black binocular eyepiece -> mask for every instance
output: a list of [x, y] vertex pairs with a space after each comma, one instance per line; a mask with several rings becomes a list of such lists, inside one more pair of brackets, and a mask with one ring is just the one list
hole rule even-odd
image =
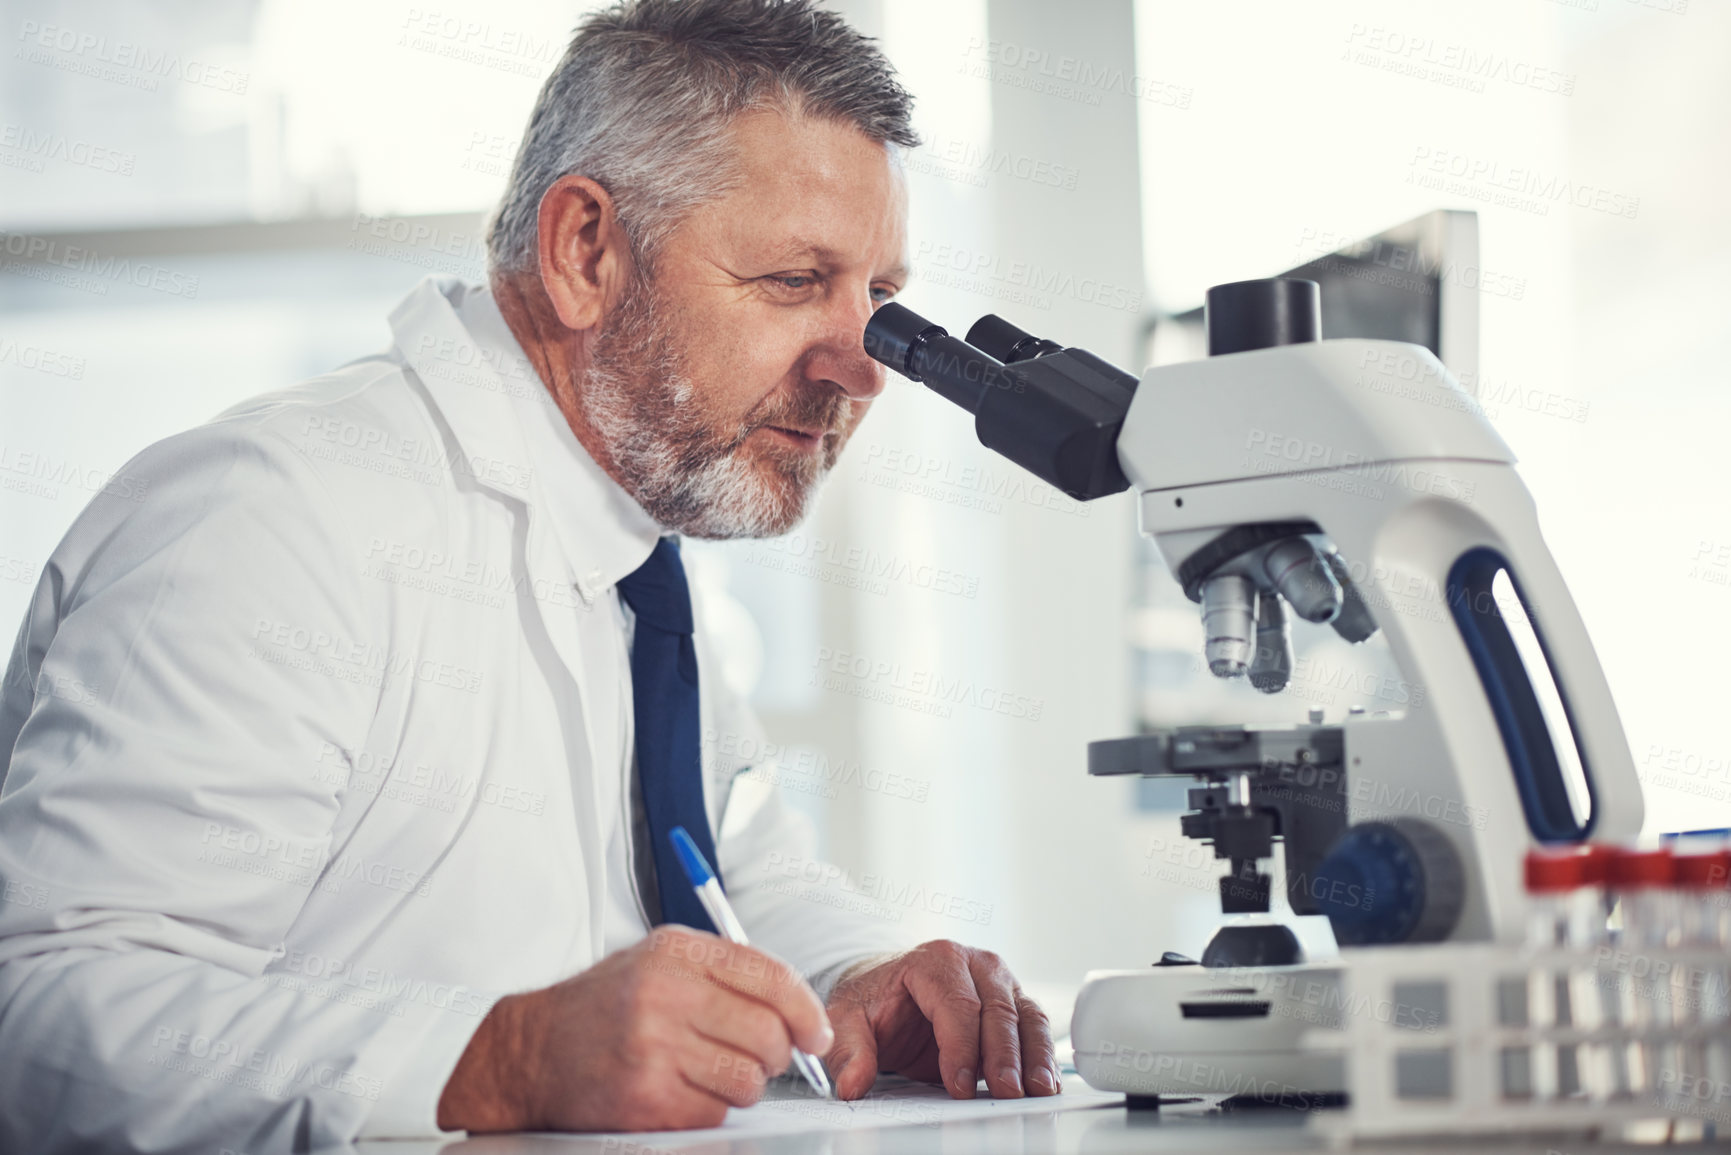
[[979, 440], [1079, 501], [1123, 491], [1129, 483], [1118, 462], [1116, 441], [1138, 379], [1081, 349], [1068, 349], [1035, 336], [992, 314], [979, 319], [964, 340], [893, 301], [878, 308], [865, 330], [864, 347], [869, 356], [974, 414]]
[[969, 344], [1002, 362], [1008, 364], [1062, 351], [1062, 347], [1054, 342], [1033, 336], [1009, 322], [993, 314], [987, 314], [979, 319], [968, 331], [966, 339]]
[[864, 347], [870, 356], [911, 380], [923, 384], [971, 413], [977, 413], [985, 393], [992, 388], [1013, 388], [1015, 383], [1003, 375], [1004, 364], [903, 306], [891, 302], [878, 308], [865, 330]]

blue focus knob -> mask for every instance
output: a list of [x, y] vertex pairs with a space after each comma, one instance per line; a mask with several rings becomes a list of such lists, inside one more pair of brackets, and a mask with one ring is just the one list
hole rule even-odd
[[1423, 819], [1400, 818], [1354, 825], [1342, 834], [1320, 866], [1309, 888], [1321, 912], [1328, 916], [1337, 942], [1341, 947], [1443, 941], [1452, 932], [1464, 902], [1464, 872], [1459, 854], [1449, 837]]

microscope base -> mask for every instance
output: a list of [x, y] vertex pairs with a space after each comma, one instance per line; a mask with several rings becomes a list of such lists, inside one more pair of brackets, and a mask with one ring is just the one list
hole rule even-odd
[[1305, 1032], [1339, 1023], [1340, 1011], [1340, 966], [1331, 964], [1248, 968], [1163, 967], [1153, 970], [1091, 972], [1086, 978], [1071, 1021], [1077, 1071], [1094, 1088], [1136, 1095], [1226, 1095], [1301, 1106], [1346, 1091], [1341, 1058], [1304, 1051], [1300, 1043]]

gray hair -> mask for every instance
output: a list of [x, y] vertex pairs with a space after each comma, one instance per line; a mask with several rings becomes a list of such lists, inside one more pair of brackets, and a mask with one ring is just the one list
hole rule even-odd
[[543, 193], [562, 175], [576, 173], [592, 178], [610, 193], [639, 267], [647, 275], [663, 242], [689, 211], [727, 192], [737, 178], [727, 129], [738, 115], [764, 106], [850, 124], [878, 143], [913, 148], [920, 143], [910, 123], [912, 99], [872, 40], [811, 0], [624, 0], [585, 19], [539, 95], [500, 204], [488, 225], [487, 244], [491, 269], [511, 274], [538, 267], [538, 210]]

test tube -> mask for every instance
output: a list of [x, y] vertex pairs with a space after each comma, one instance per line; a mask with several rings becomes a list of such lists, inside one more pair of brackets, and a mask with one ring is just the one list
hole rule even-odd
[[[1540, 952], [1572, 947], [1576, 893], [1580, 888], [1583, 858], [1577, 848], [1537, 848], [1526, 854], [1524, 875], [1528, 899], [1527, 945]], [[1577, 1056], [1574, 1045], [1535, 1041], [1533, 1047], [1505, 1047], [1501, 1057], [1503, 1093], [1506, 1098], [1560, 1099], [1576, 1093], [1579, 1085]], [[1559, 973], [1549, 964], [1536, 959], [1527, 976], [1525, 995], [1517, 1015], [1511, 1008], [1514, 999], [1501, 994], [1503, 1023], [1544, 1029], [1573, 1026], [1572, 1001], [1567, 969]]]
[[1674, 876], [1681, 912], [1682, 947], [1690, 952], [1688, 961], [1672, 969], [1673, 1020], [1681, 1026], [1707, 1027], [1713, 1034], [1695, 1033], [1682, 1039], [1676, 1048], [1677, 1078], [1660, 1082], [1689, 1087], [1717, 1084], [1724, 1057], [1714, 1052], [1722, 1047], [1727, 1020], [1731, 1018], [1731, 1003], [1726, 994], [1731, 975], [1731, 960], [1727, 959], [1724, 915], [1731, 892], [1726, 884], [1731, 872], [1731, 850], [1720, 847], [1703, 853], [1676, 853], [1674, 863]]
[[1525, 880], [1528, 897], [1528, 945], [1545, 948], [1570, 945], [1572, 937], [1572, 912], [1575, 905], [1575, 892], [1579, 889], [1584, 858], [1578, 849], [1572, 846], [1567, 848], [1539, 848], [1529, 851], [1525, 860]]
[[1655, 1089], [1660, 1064], [1666, 1057], [1666, 1045], [1654, 1038], [1654, 1031], [1672, 1025], [1669, 952], [1681, 942], [1681, 905], [1675, 883], [1675, 858], [1668, 847], [1652, 849], [1623, 849], [1610, 860], [1609, 882], [1622, 916], [1622, 943], [1615, 978], [1618, 988], [1618, 1020], [1631, 1034], [1625, 1046], [1614, 1049], [1612, 1094], [1620, 1097], [1639, 1096]]
[[[1613, 846], [1595, 843], [1582, 847], [1581, 884], [1574, 910], [1577, 919], [1575, 939], [1584, 950], [1594, 950], [1594, 963], [1579, 966], [1572, 978], [1576, 1024], [1584, 1029], [1602, 1032], [1618, 1022], [1619, 992], [1614, 982], [1615, 972], [1601, 972], [1597, 963], [1611, 953], [1602, 949], [1611, 943], [1609, 919], [1613, 901], [1609, 887], [1610, 865], [1618, 852]], [[1580, 1068], [1584, 1096], [1600, 1102], [1609, 1097], [1615, 1084], [1613, 1055], [1618, 1049], [1602, 1036], [1580, 1047]]]
[[[1716, 849], [1703, 853], [1674, 853], [1674, 879], [1680, 911], [1680, 945], [1690, 948], [1716, 948], [1726, 945], [1724, 917], [1727, 906], [1727, 877], [1731, 872], [1731, 849]], [[1712, 981], [1713, 968], [1696, 966], [1693, 973], [1683, 973], [1690, 968], [1678, 968], [1681, 989], [1691, 997], [1674, 999], [1680, 1021], [1719, 1021], [1727, 1017], [1723, 976], [1717, 984]]]
[[[1605, 847], [1589, 844], [1536, 848], [1526, 855], [1525, 876], [1529, 899], [1528, 944], [1540, 950], [1565, 950], [1564, 961], [1534, 965], [1528, 975], [1525, 1006], [1531, 1025], [1540, 1030], [1598, 1027], [1603, 1019], [1597, 968], [1586, 953], [1606, 942], [1606, 869], [1609, 856]], [[1595, 1049], [1575, 1042], [1540, 1042], [1528, 1054], [1512, 1053], [1504, 1055], [1504, 1072], [1530, 1071], [1531, 1094], [1538, 1098], [1585, 1098], [1603, 1093], [1604, 1078], [1595, 1079], [1591, 1062]], [[1518, 1086], [1518, 1080], [1505, 1078], [1505, 1087]]]
[[[1731, 1087], [1731, 957], [1719, 969], [1714, 1005], [1719, 1008], [1720, 1016], [1713, 1021], [1714, 1030], [1709, 1042], [1707, 1056], [1709, 1077], [1715, 1087]], [[1731, 852], [1727, 852], [1724, 862], [1725, 874], [1718, 879], [1717, 888], [1711, 891], [1711, 901], [1717, 913], [1714, 930], [1719, 952], [1731, 952]]]

